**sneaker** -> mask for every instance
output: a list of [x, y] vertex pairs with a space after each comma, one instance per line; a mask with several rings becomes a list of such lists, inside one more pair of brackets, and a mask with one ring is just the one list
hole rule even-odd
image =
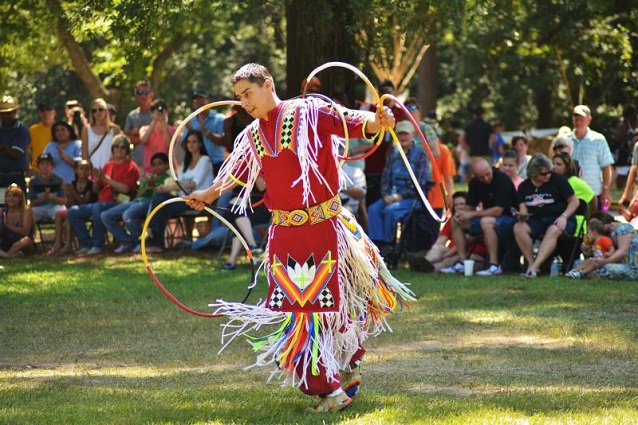
[[90, 251], [91, 248], [87, 247], [82, 247], [75, 251], [75, 253], [79, 255], [86, 254]]
[[533, 271], [529, 270], [528, 271], [520, 275], [523, 277], [530, 278], [535, 278], [537, 277], [537, 273]]
[[307, 412], [312, 413], [322, 413], [335, 412], [340, 411], [346, 408], [353, 400], [344, 392], [342, 392], [336, 396], [330, 397], [320, 397], [320, 402], [315, 406], [306, 409]]
[[131, 251], [136, 254], [142, 253], [141, 252], [141, 244], [137, 244], [133, 250]]
[[230, 263], [226, 263], [222, 266], [221, 270], [224, 271], [232, 271], [236, 269], [236, 266], [233, 264]]
[[131, 251], [131, 246], [126, 244], [122, 244], [124, 245], [121, 245], [117, 248], [114, 251], [115, 254], [122, 254], [127, 253]]
[[502, 268], [498, 265], [494, 264], [490, 264], [489, 268], [485, 270], [479, 271], [476, 274], [480, 276], [489, 276], [498, 275], [502, 274]]
[[465, 268], [464, 269], [464, 265], [461, 262], [457, 262], [452, 266], [441, 269], [441, 273], [448, 274], [463, 273]]
[[358, 392], [362, 382], [361, 375], [360, 366], [356, 366], [349, 371], [340, 371], [341, 387], [348, 397], [353, 398]]
[[255, 256], [262, 254], [264, 251], [261, 247], [257, 246], [251, 246], [253, 247], [249, 247], [254, 257]]
[[566, 273], [565, 272], [565, 276], [569, 278], [578, 279], [579, 279], [583, 278], [583, 274], [580, 270], [574, 269], [573, 269]]
[[102, 249], [97, 247], [93, 247], [85, 253], [88, 255], [97, 255], [101, 253], [102, 251]]

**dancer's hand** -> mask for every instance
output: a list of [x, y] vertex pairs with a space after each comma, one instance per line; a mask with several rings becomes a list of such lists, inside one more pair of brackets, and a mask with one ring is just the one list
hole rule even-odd
[[390, 108], [384, 106], [377, 109], [375, 113], [377, 122], [381, 127], [386, 128], [394, 128], [395, 124], [395, 118]]
[[208, 193], [208, 190], [199, 190], [183, 197], [189, 207], [197, 211], [202, 211], [206, 204], [211, 204], [216, 199], [214, 194]]

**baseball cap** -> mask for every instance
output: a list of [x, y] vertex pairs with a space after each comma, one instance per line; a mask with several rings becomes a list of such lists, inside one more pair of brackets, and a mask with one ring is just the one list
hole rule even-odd
[[39, 164], [44, 161], [49, 161], [53, 164], [54, 164], [54, 160], [52, 155], [49, 153], [43, 153], [39, 155], [37, 159], [37, 164]]
[[397, 133], [402, 133], [400, 132], [408, 133], [412, 133], [415, 131], [411, 122], [406, 120], [404, 120], [399, 122], [395, 125], [394, 132]]
[[589, 107], [585, 105], [578, 105], [574, 108], [573, 112], [575, 115], [579, 115], [585, 117], [591, 117], [591, 112]]
[[192, 98], [194, 99], [198, 97], [202, 97], [207, 99], [209, 98], [209, 94], [205, 91], [203, 90], [198, 89], [194, 90], [192, 94]]

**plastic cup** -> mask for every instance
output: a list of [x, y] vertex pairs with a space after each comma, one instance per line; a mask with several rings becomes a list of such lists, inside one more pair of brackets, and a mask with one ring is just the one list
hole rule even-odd
[[465, 260], [464, 263], [464, 275], [468, 277], [473, 275], [474, 267], [474, 260]]

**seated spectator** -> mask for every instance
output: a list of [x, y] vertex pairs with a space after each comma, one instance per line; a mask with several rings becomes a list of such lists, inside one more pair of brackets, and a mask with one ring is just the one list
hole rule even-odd
[[[451, 237], [451, 220], [447, 220], [437, 239], [431, 249], [426, 252], [406, 252], [406, 258], [412, 270], [430, 273], [434, 271], [439, 272], [444, 269], [454, 265], [459, 259], [458, 252]], [[466, 247], [469, 252], [469, 258], [475, 261], [476, 269], [481, 269], [488, 255], [485, 245], [482, 238], [471, 238]], [[455, 192], [453, 195], [452, 208], [452, 214], [465, 207], [467, 194], [466, 192]]]
[[627, 223], [621, 223], [614, 220], [613, 216], [603, 212], [597, 212], [593, 214], [592, 219], [597, 219], [603, 222], [605, 228], [600, 232], [609, 236], [614, 243], [615, 248], [615, 252], [607, 257], [594, 258], [593, 263], [595, 269], [589, 276], [604, 278], [612, 280], [622, 280], [635, 282], [638, 278], [638, 235], [633, 227]]
[[[94, 167], [93, 172], [94, 184], [98, 193], [97, 202], [91, 204], [75, 205], [69, 209], [68, 218], [74, 232], [80, 243], [80, 249], [75, 253], [82, 254], [95, 255], [101, 253], [105, 243], [105, 228], [101, 219], [101, 213], [117, 205], [118, 200], [134, 195], [137, 188], [137, 182], [140, 176], [138, 166], [130, 159], [131, 143], [127, 136], [120, 134], [114, 138], [111, 146], [112, 158], [105, 164], [104, 168]], [[93, 235], [91, 236], [87, 230], [86, 223], [90, 218], [93, 222]]]
[[[75, 163], [75, 178], [72, 183], [65, 183], [64, 187], [68, 200], [68, 206], [89, 204], [94, 202], [95, 195], [93, 183], [89, 178], [92, 172], [92, 166], [90, 162], [86, 160], [81, 160]], [[47, 255], [61, 256], [71, 251], [72, 247], [72, 230], [70, 224], [67, 219], [68, 209], [57, 211], [55, 218], [55, 242], [53, 246], [47, 253]]]
[[66, 209], [67, 198], [64, 191], [62, 178], [52, 172], [54, 165], [52, 155], [48, 153], [43, 153], [38, 157], [37, 161], [39, 173], [30, 180], [28, 196], [30, 201], [30, 205], [36, 222], [53, 220], [57, 212]]
[[44, 153], [48, 153], [52, 156], [54, 165], [54, 173], [63, 179], [64, 183], [71, 183], [74, 178], [74, 171], [75, 163], [82, 159], [81, 142], [77, 137], [71, 125], [63, 121], [60, 121], [53, 124], [51, 128], [51, 133], [52, 141], [44, 147]]
[[147, 173], [151, 175], [155, 175], [155, 168], [152, 164], [152, 159], [156, 153], [164, 153], [168, 155], [169, 145], [176, 128], [168, 123], [168, 109], [163, 100], [157, 99], [151, 103], [151, 113], [152, 119], [150, 125], [145, 125], [140, 128], [140, 136], [144, 158], [144, 162], [143, 173]]
[[12, 184], [6, 189], [4, 202], [6, 207], [0, 208], [0, 257], [4, 258], [25, 256], [31, 251], [34, 245], [33, 236], [33, 215], [31, 210], [26, 204], [24, 193], [20, 187], [16, 184]]
[[501, 162], [500, 171], [508, 175], [514, 184], [516, 191], [524, 179], [518, 175], [519, 164], [520, 160], [518, 154], [515, 150], [511, 149], [503, 154]]
[[527, 178], [527, 165], [532, 156], [527, 154], [528, 150], [528, 141], [525, 137], [521, 136], [516, 136], [511, 139], [511, 144], [518, 154], [519, 158], [519, 166], [518, 173], [520, 177], [524, 179]]
[[[517, 215], [518, 221], [514, 227], [516, 241], [528, 265], [525, 277], [536, 277], [544, 261], [551, 256], [555, 249], [558, 237], [563, 234], [572, 235], [576, 226], [576, 222], [573, 216], [579, 205], [579, 201], [565, 176], [552, 172], [553, 165], [549, 158], [540, 152], [530, 160], [527, 170], [528, 177], [520, 186], [518, 190], [519, 211]], [[533, 252], [533, 241], [542, 237], [536, 257]]]
[[[262, 253], [263, 249], [257, 245], [253, 229], [254, 225], [264, 225], [269, 223], [272, 215], [262, 203], [253, 209], [247, 209], [246, 215], [240, 215], [231, 211], [226, 217], [229, 221], [234, 222], [240, 232], [244, 237], [251, 250], [253, 255], [258, 255]], [[239, 255], [243, 248], [238, 238], [234, 235], [231, 242], [231, 252], [229, 258], [222, 268], [223, 271], [233, 271], [236, 267], [236, 262]], [[265, 183], [260, 177], [256, 182], [255, 189], [251, 194], [251, 203], [254, 204], [260, 201], [263, 197], [265, 187]]]
[[579, 162], [572, 157], [573, 143], [571, 136], [571, 131], [568, 127], [564, 127], [568, 132], [567, 134], [559, 132], [559, 135], [553, 139], [550, 149], [550, 157], [552, 158], [558, 154], [561, 153], [568, 155], [572, 160], [574, 168], [574, 175], [582, 178], [582, 170]]
[[[568, 181], [578, 199], [583, 201], [590, 205], [595, 196], [593, 191], [586, 182], [576, 175], [575, 162], [567, 152], [559, 152], [552, 158], [553, 167], [553, 171], [558, 174], [562, 175], [569, 180]], [[585, 217], [581, 215], [576, 215], [576, 233], [580, 228], [582, 223], [585, 219]]]
[[167, 153], [159, 152], [153, 155], [151, 162], [155, 173], [145, 176], [142, 180], [135, 198], [129, 202], [120, 203], [106, 211], [102, 212], [101, 217], [102, 222], [108, 231], [113, 235], [120, 245], [114, 252], [117, 254], [121, 254], [133, 251], [139, 240], [143, 229], [142, 223], [147, 214], [148, 210], [155, 188], [163, 185], [168, 178], [169, 161]]
[[[467, 199], [465, 207], [458, 210], [451, 219], [451, 232], [453, 241], [458, 251], [459, 259], [453, 266], [440, 270], [444, 273], [462, 273], [464, 269], [463, 261], [467, 259], [467, 236], [478, 236], [483, 235], [485, 244], [488, 250], [490, 264], [488, 268], [476, 274], [481, 275], [498, 275], [503, 273], [499, 260], [499, 239], [506, 240], [512, 238], [512, 228], [516, 220], [512, 215], [511, 210], [516, 201], [516, 191], [510, 177], [498, 170], [492, 168], [485, 158], [475, 158], [472, 162], [472, 171], [475, 177], [470, 181]], [[482, 205], [482, 209], [477, 209], [478, 205]]]
[[346, 185], [339, 193], [343, 208], [348, 209], [356, 218], [360, 210], [360, 206], [361, 202], [365, 202], [366, 190], [366, 184], [365, 175], [362, 169], [354, 166], [353, 166], [347, 162], [343, 164], [342, 169], [347, 176]]
[[[382, 173], [381, 198], [368, 207], [368, 214], [369, 236], [378, 246], [393, 244], [396, 238], [397, 224], [407, 216], [417, 201], [419, 196], [416, 188], [408, 172], [407, 167], [396, 148], [391, 150]], [[415, 144], [413, 137], [413, 127], [409, 121], [400, 121], [395, 128], [395, 132], [400, 142], [401, 148], [407, 158], [420, 186], [426, 191], [426, 186], [429, 179], [429, 166], [426, 152]]]
[[586, 236], [583, 241], [582, 248], [582, 252], [586, 258], [585, 261], [578, 261], [574, 268], [564, 275], [571, 278], [579, 279], [587, 276], [591, 273], [596, 270], [596, 258], [608, 258], [614, 253], [615, 249], [612, 239], [604, 234], [605, 226], [603, 222], [593, 217], [588, 223]]
[[[214, 177], [212, 163], [205, 148], [202, 134], [198, 131], [192, 130], [187, 133], [183, 142], [185, 157], [179, 176], [179, 181], [186, 190], [191, 191], [208, 188], [212, 183]], [[164, 235], [167, 222], [172, 214], [178, 214], [190, 210], [186, 203], [181, 202], [169, 204], [159, 210], [154, 216], [149, 225], [153, 236], [146, 247], [147, 252], [152, 253], [162, 252], [164, 248]], [[178, 186], [172, 182], [158, 186], [151, 200], [149, 211], [154, 210], [157, 205], [176, 195], [172, 194], [178, 191]], [[178, 197], [186, 194], [180, 191]]]

